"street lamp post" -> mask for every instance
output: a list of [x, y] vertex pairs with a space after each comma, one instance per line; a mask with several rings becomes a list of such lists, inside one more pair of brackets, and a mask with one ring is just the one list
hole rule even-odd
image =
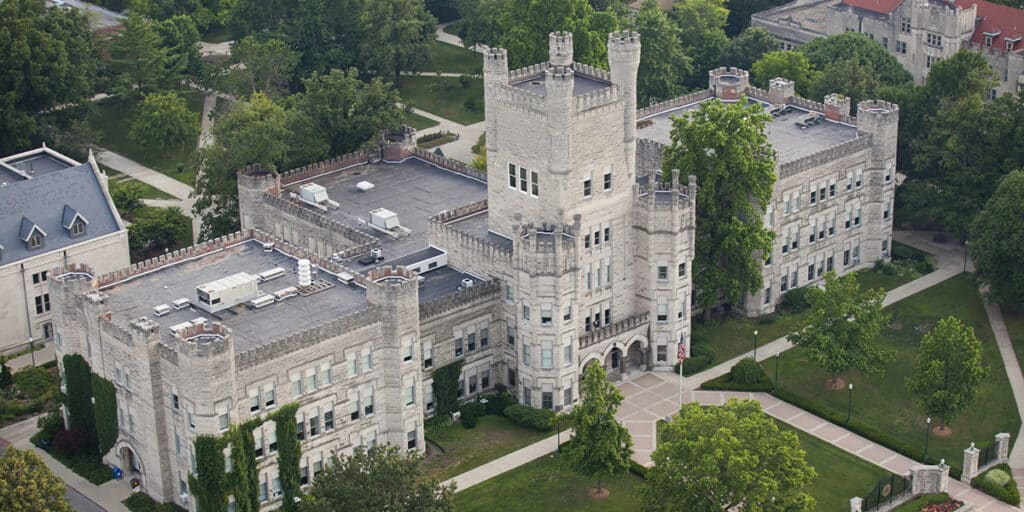
[[851, 382], [848, 386], [848, 412], [847, 425], [851, 421], [852, 415], [852, 391], [854, 386]]
[[775, 377], [773, 387], [773, 391], [777, 390], [778, 385], [779, 373], [779, 366], [781, 355], [781, 353], [777, 353], [775, 357], [776, 362], [775, 367]]
[[757, 356], [756, 351], [757, 353], [758, 337], [758, 331], [754, 329], [753, 335], [754, 333], [754, 344], [753, 357], [756, 362]]
[[966, 274], [967, 270], [968, 254], [968, 243], [969, 243], [966, 239], [964, 242], [964, 251], [965, 249], [964, 258], [964, 263], [963, 270]]
[[924, 448], [924, 453], [923, 462], [927, 463], [928, 449], [930, 434], [930, 424], [932, 420], [929, 416], [926, 420], [926, 436]]

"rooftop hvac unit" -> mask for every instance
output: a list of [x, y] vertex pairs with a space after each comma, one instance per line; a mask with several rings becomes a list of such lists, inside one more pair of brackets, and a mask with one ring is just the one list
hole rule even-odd
[[312, 283], [312, 275], [311, 264], [308, 259], [300, 259], [298, 262], [298, 283], [300, 287], [309, 287]]
[[171, 313], [172, 312], [172, 308], [166, 304], [160, 304], [153, 308], [155, 317], [161, 317]]
[[275, 244], [272, 242], [266, 242], [262, 244], [263, 251], [266, 252], [271, 252], [274, 250]]
[[471, 288], [474, 284], [474, 283], [473, 279], [469, 278], [466, 278], [462, 279], [461, 284], [462, 288], [466, 289]]
[[370, 211], [371, 217], [371, 224], [379, 228], [390, 230], [396, 228], [400, 225], [399, 219], [396, 213], [384, 208], [378, 208]]
[[236, 306], [256, 297], [260, 293], [257, 286], [258, 278], [243, 272], [197, 286], [196, 291], [197, 299], [196, 306], [208, 312], [213, 313]]
[[276, 268], [259, 273], [257, 276], [258, 281], [262, 283], [268, 281], [284, 276], [286, 274], [286, 270], [280, 267], [276, 267]]
[[374, 248], [370, 250], [370, 256], [371, 256], [377, 261], [379, 261], [383, 259], [382, 253], [382, 249], [380, 248]]
[[201, 317], [201, 316], [193, 319], [189, 322], [194, 326], [198, 326], [206, 324], [208, 320], [206, 317]]
[[315, 203], [320, 203], [328, 199], [328, 194], [324, 186], [314, 183], [308, 183], [299, 187], [299, 194], [301, 198], [307, 201]]
[[181, 310], [190, 306], [190, 301], [186, 298], [180, 298], [173, 301], [172, 304], [175, 310]]
[[184, 322], [182, 323], [176, 324], [170, 327], [169, 329], [172, 334], [176, 336], [180, 334], [183, 331], [187, 329], [192, 327], [192, 322]]
[[298, 295], [298, 288], [294, 287], [288, 287], [277, 291], [272, 294], [278, 300], [283, 300]]
[[343, 283], [347, 285], [352, 283], [355, 278], [356, 277], [349, 272], [343, 271], [338, 275], [338, 280]]
[[371, 190], [375, 187], [374, 184], [368, 181], [359, 181], [356, 186], [357, 190], [361, 192], [366, 192]]
[[275, 297], [271, 295], [267, 294], [263, 294], [253, 299], [248, 302], [249, 306], [253, 308], [258, 309], [271, 304], [275, 303]]

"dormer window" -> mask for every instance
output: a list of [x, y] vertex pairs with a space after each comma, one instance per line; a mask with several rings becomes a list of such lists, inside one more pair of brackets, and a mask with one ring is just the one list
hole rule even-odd
[[28, 249], [32, 250], [40, 248], [43, 244], [43, 238], [48, 235], [37, 225], [26, 217], [23, 217], [21, 222], [20, 235], [20, 239], [25, 242]]
[[992, 45], [993, 37], [991, 36], [986, 35], [984, 39], [984, 46], [987, 47], [991, 47]]
[[62, 226], [67, 229], [71, 237], [77, 237], [85, 234], [88, 221], [79, 213], [73, 208], [65, 204], [62, 216]]
[[1008, 52], [1012, 52], [1014, 49], [1014, 41], [1006, 41], [1006, 51]]
[[34, 234], [29, 237], [28, 243], [29, 249], [34, 249], [39, 248], [42, 244], [42, 237], [38, 234]]

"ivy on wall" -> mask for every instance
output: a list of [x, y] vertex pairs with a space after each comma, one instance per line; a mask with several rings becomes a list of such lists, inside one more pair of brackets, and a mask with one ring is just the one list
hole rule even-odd
[[236, 504], [236, 512], [259, 512], [258, 482], [258, 470], [255, 459], [255, 442], [252, 431], [263, 422], [259, 419], [254, 419], [239, 425], [233, 425], [229, 433], [233, 466], [233, 477], [230, 482]]
[[92, 401], [92, 373], [88, 364], [82, 356], [77, 354], [68, 354], [63, 357], [66, 390], [67, 388], [66, 403], [72, 428], [88, 433], [90, 439], [96, 434], [95, 417]]
[[278, 468], [283, 494], [282, 511], [294, 512], [297, 508], [294, 498], [300, 494], [300, 471], [299, 467], [301, 452], [301, 448], [297, 435], [296, 413], [298, 409], [298, 403], [292, 403], [283, 406], [267, 418], [275, 422], [278, 445]]
[[228, 503], [227, 487], [225, 483], [228, 476], [225, 472], [225, 460], [222, 451], [229, 441], [229, 437], [221, 436], [199, 435], [194, 442], [196, 462], [196, 475], [188, 474], [189, 488], [196, 499], [197, 511], [202, 512], [219, 512], [227, 509]]
[[459, 405], [458, 403], [457, 390], [458, 380], [465, 360], [459, 360], [452, 363], [434, 370], [432, 374], [433, 380], [432, 386], [436, 404], [436, 411], [437, 415], [447, 415], [457, 410]]
[[101, 455], [106, 454], [115, 445], [118, 435], [118, 428], [116, 388], [114, 384], [95, 373], [91, 373], [91, 387], [94, 400], [95, 426], [99, 452]]

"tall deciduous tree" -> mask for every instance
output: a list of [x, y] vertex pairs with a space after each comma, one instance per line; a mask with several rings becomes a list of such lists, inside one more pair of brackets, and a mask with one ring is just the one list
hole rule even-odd
[[197, 155], [197, 166], [203, 170], [197, 174], [196, 192], [198, 197], [192, 212], [203, 217], [203, 230], [199, 238], [204, 239], [234, 232], [239, 226], [237, 194], [237, 173], [247, 165], [259, 163], [266, 169], [278, 169], [287, 166], [291, 134], [289, 129], [291, 113], [261, 93], [254, 93], [249, 101], [240, 103], [218, 119], [213, 128], [215, 143], [199, 151]]
[[774, 155], [765, 135], [766, 123], [771, 119], [758, 105], [748, 106], [745, 99], [732, 105], [713, 100], [701, 104], [699, 109], [674, 119], [671, 134], [671, 145], [666, 149], [663, 166], [664, 170], [681, 169], [696, 175], [699, 186], [696, 208], [698, 218], [694, 267], [694, 287], [698, 290], [697, 301], [704, 309], [706, 318], [721, 299], [735, 304], [748, 292], [755, 292], [761, 288], [764, 255], [770, 253], [773, 233], [767, 229], [762, 221], [776, 181]]
[[762, 412], [759, 403], [753, 400], [730, 399], [723, 407], [704, 407], [696, 403], [684, 404], [660, 434], [658, 447], [651, 456], [654, 463], [639, 491], [646, 511], [670, 511], [717, 512], [725, 511], [808, 512], [816, 509], [814, 498], [805, 491], [817, 475], [815, 469], [807, 463], [795, 432], [780, 430], [774, 420]]
[[204, 65], [200, 49], [200, 34], [192, 17], [184, 14], [179, 14], [154, 23], [154, 27], [163, 39], [166, 47], [170, 48], [170, 54], [178, 57], [184, 60], [184, 73], [196, 80], [201, 78], [203, 73]]
[[726, 34], [730, 37], [735, 37], [749, 27], [751, 22], [751, 16], [756, 13], [787, 3], [786, 0], [727, 0], [726, 7], [729, 11], [726, 28]]
[[646, 105], [653, 101], [672, 99], [686, 90], [682, 82], [693, 73], [690, 60], [683, 52], [680, 42], [680, 30], [660, 7], [656, 0], [646, 0], [633, 20], [634, 28], [641, 36], [642, 49], [637, 79], [638, 105]]
[[766, 54], [775, 50], [779, 47], [779, 41], [766, 30], [759, 27], [752, 27], [746, 29], [727, 44], [722, 51], [720, 62], [721, 66], [736, 67], [741, 69], [750, 70], [754, 63], [759, 60]]
[[580, 386], [580, 400], [569, 414], [570, 424], [573, 429], [573, 435], [563, 451], [570, 464], [578, 473], [596, 479], [598, 494], [602, 493], [601, 479], [626, 472], [629, 467], [629, 461], [632, 454], [632, 441], [628, 430], [615, 418], [615, 414], [623, 399], [623, 395], [615, 385], [608, 381], [604, 369], [598, 364], [591, 364], [586, 367], [583, 380]]
[[311, 490], [303, 498], [298, 508], [299, 512], [359, 512], [372, 510], [404, 512], [450, 512], [454, 510], [454, 486], [442, 486], [435, 480], [423, 478], [418, 469], [423, 456], [414, 452], [402, 454], [397, 446], [380, 444], [367, 449], [357, 448], [351, 456], [335, 458], [314, 481]]
[[147, 250], [156, 249], [171, 249], [180, 244], [189, 245], [192, 241], [192, 223], [190, 218], [184, 214], [180, 208], [175, 207], [157, 208], [135, 218], [134, 222], [129, 228], [129, 245], [132, 256], [136, 259], [142, 258]]
[[979, 280], [989, 286], [989, 297], [1000, 303], [1016, 307], [1024, 304], [1024, 269], [1021, 265], [1021, 256], [1024, 251], [1024, 171], [1018, 170], [1007, 175], [1000, 182], [998, 187], [972, 226], [969, 247]]
[[846, 97], [850, 98], [854, 113], [857, 104], [862, 100], [875, 98], [881, 83], [876, 73], [874, 65], [870, 63], [864, 63], [856, 59], [851, 58], [830, 62], [816, 75], [816, 79], [811, 83], [809, 93], [811, 98], [817, 101], [823, 100], [825, 96], [831, 93], [838, 93]]
[[831, 63], [844, 60], [854, 60], [863, 65], [871, 65], [875, 72], [880, 83], [886, 85], [907, 84], [912, 81], [912, 76], [887, 49], [878, 42], [871, 39], [864, 34], [856, 32], [845, 33], [816, 39], [800, 47], [798, 51], [804, 54], [816, 69], [823, 70]]
[[[23, 150], [41, 141], [49, 123], [55, 121], [53, 107], [81, 101], [93, 93], [97, 67], [93, 36], [85, 16], [79, 9], [47, 9], [43, 0], [6, 0], [0, 3], [0, 18], [3, 22], [0, 32], [0, 88], [0, 142], [0, 153], [9, 154]], [[56, 113], [67, 113], [70, 109], [61, 109]]]
[[0, 458], [0, 472], [3, 476], [0, 480], [0, 510], [11, 512], [71, 512], [72, 509], [65, 495], [65, 484], [51, 472], [41, 458], [30, 450], [21, 450], [10, 446]]
[[977, 392], [978, 387], [989, 371], [983, 366], [981, 341], [975, 336], [973, 328], [966, 326], [955, 317], [950, 316], [939, 321], [936, 326], [923, 337], [916, 356], [912, 375], [906, 379], [906, 386], [918, 408], [929, 415], [939, 418], [939, 428], [943, 429], [971, 404]]
[[725, 33], [725, 28], [728, 12], [724, 5], [725, 0], [683, 0], [675, 4], [671, 16], [681, 30], [680, 40], [684, 53], [692, 59], [693, 73], [687, 82], [687, 86], [703, 88], [707, 87], [708, 72], [718, 66], [722, 52], [728, 43], [728, 38]]
[[173, 88], [180, 84], [187, 62], [186, 56], [173, 54], [156, 28], [153, 22], [136, 12], [130, 12], [128, 17], [124, 20], [124, 27], [120, 34], [114, 38], [110, 46], [111, 63], [110, 68], [114, 75], [111, 81], [111, 91], [121, 96], [139, 98], [148, 93], [162, 91]]
[[151, 145], [160, 148], [177, 147], [187, 144], [194, 144], [200, 128], [198, 116], [189, 110], [185, 99], [172, 92], [166, 93], [155, 93], [146, 95], [139, 108], [138, 114], [133, 122], [129, 135], [130, 139], [142, 146]]
[[387, 78], [397, 86], [400, 84], [401, 72], [414, 70], [427, 61], [427, 47], [434, 41], [436, 20], [426, 9], [422, 0], [374, 0], [367, 4], [360, 19], [363, 30], [363, 39], [361, 47], [361, 55], [366, 68], [378, 76]]
[[763, 88], [768, 88], [771, 79], [780, 77], [794, 82], [794, 86], [797, 93], [802, 96], [808, 96], [811, 85], [816, 79], [817, 73], [803, 54], [795, 51], [774, 51], [765, 54], [751, 66], [751, 80], [754, 85]]
[[869, 376], [884, 375], [884, 365], [892, 360], [893, 352], [878, 346], [878, 339], [883, 329], [888, 325], [891, 315], [883, 309], [884, 291], [880, 289], [872, 290], [861, 290], [854, 273], [839, 277], [833, 271], [825, 275], [825, 289], [812, 288], [806, 293], [810, 309], [807, 326], [789, 336], [790, 341], [806, 350], [811, 361], [828, 371], [831, 375], [828, 385], [834, 390], [842, 386], [840, 375], [854, 368]]
[[274, 97], [286, 88], [300, 56], [280, 39], [259, 39], [253, 36], [248, 36], [232, 44], [232, 61], [238, 65], [231, 73], [236, 81], [237, 92], [244, 94], [260, 92]]

